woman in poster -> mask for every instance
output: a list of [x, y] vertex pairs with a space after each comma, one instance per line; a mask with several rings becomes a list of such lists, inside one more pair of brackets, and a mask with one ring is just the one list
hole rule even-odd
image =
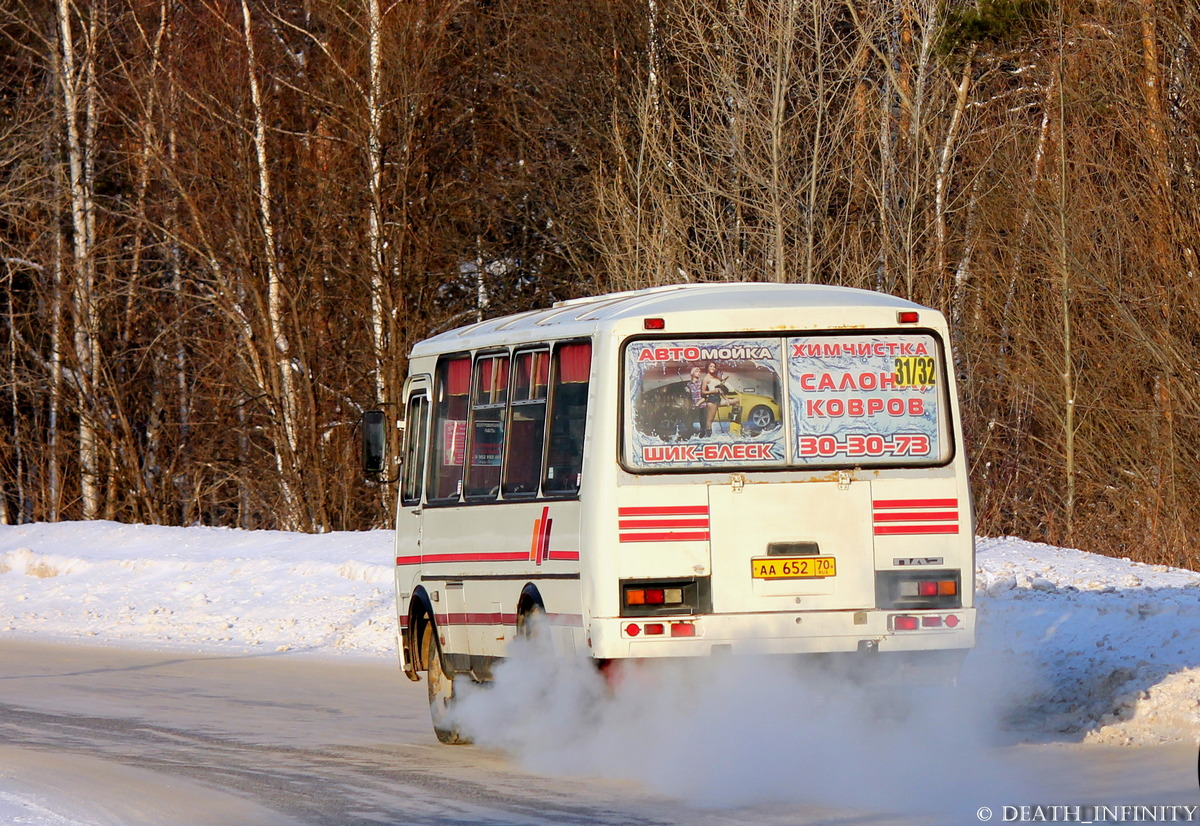
[[730, 403], [726, 396], [728, 389], [725, 384], [725, 377], [719, 374], [717, 364], [709, 361], [707, 368], [701, 379], [701, 393], [703, 397], [706, 410], [705, 426], [702, 436], [707, 437], [712, 435], [712, 429], [719, 407], [726, 406]]

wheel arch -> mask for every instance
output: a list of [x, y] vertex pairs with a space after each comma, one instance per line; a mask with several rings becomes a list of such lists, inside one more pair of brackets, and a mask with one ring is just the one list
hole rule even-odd
[[527, 615], [535, 610], [540, 610], [545, 611], [545, 606], [544, 601], [536, 584], [532, 582], [528, 582], [523, 588], [517, 602], [517, 607], [516, 611], [519, 623], [520, 618]]
[[424, 661], [424, 653], [421, 646], [421, 642], [425, 629], [432, 625], [435, 633], [437, 626], [432, 601], [424, 586], [417, 586], [410, 600], [408, 608], [408, 626], [402, 642], [405, 649], [405, 673], [414, 681], [419, 680], [417, 672], [427, 670], [429, 664]]

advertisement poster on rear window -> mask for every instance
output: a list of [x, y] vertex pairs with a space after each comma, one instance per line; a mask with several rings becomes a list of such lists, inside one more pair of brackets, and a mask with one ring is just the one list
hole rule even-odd
[[794, 454], [797, 465], [902, 465], [938, 463], [948, 458], [948, 439], [944, 434], [943, 375], [939, 345], [932, 336], [916, 334], [795, 337], [787, 340], [790, 402], [795, 428]]
[[765, 467], [782, 465], [786, 456], [782, 423], [782, 340], [778, 338], [736, 338], [639, 341], [629, 344], [625, 353], [627, 464], [634, 469], [723, 469], [733, 467]]

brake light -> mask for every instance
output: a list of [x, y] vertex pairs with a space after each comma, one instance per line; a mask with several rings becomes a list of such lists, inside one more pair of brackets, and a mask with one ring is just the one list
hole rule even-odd
[[939, 584], [934, 581], [924, 581], [917, 583], [917, 595], [923, 597], [937, 596], [939, 591]]
[[663, 635], [665, 631], [665, 626], [661, 623], [652, 623], [646, 625], [644, 630], [647, 635]]
[[660, 605], [664, 604], [664, 591], [661, 589], [649, 589], [645, 591], [645, 604]]

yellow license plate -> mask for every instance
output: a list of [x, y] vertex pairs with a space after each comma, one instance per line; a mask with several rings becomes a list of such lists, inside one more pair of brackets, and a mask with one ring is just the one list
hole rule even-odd
[[752, 559], [752, 577], [758, 579], [826, 578], [836, 576], [836, 562], [834, 557], [773, 557]]

